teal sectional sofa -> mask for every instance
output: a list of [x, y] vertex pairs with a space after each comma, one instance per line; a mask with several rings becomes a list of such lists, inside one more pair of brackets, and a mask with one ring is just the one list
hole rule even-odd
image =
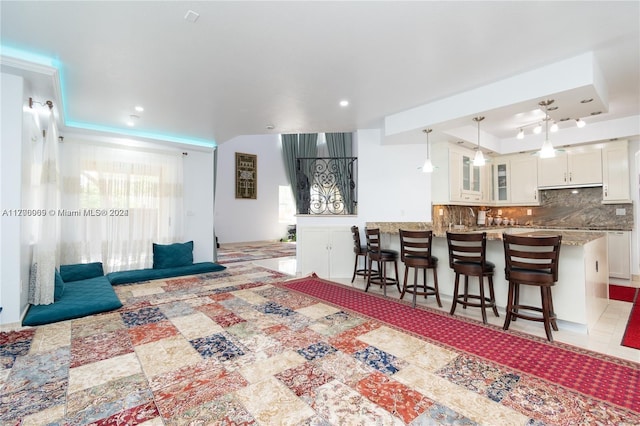
[[98, 262], [84, 264], [62, 265], [59, 273], [56, 269], [54, 303], [47, 305], [31, 305], [21, 324], [27, 326], [34, 326], [87, 316], [120, 308], [122, 304], [112, 286], [173, 277], [219, 271], [227, 268], [214, 262], [193, 263], [193, 241], [164, 245], [153, 244], [154, 259], [153, 268], [125, 271], [111, 272], [104, 276], [102, 263]]
[[31, 305], [28, 310], [22, 322], [23, 326], [36, 326], [85, 316], [121, 308], [122, 304], [108, 279], [103, 273], [102, 263], [96, 263], [73, 265], [62, 265], [59, 274], [56, 269], [56, 283], [54, 295], [54, 303], [47, 305]]

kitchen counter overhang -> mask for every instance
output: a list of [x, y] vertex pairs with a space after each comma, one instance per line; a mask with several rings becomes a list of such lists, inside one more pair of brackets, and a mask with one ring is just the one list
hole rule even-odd
[[[608, 303], [608, 287], [609, 279], [607, 237], [606, 233], [601, 231], [549, 229], [525, 227], [488, 227], [478, 228], [471, 227], [463, 230], [452, 230], [452, 232], [487, 232], [487, 259], [495, 264], [494, 284], [497, 305], [504, 310], [508, 291], [508, 284], [504, 275], [504, 249], [501, 236], [506, 232], [515, 234], [536, 236], [551, 235], [562, 235], [562, 247], [560, 253], [559, 278], [552, 290], [555, 310], [562, 328], [585, 333], [593, 326], [604, 311]], [[448, 251], [446, 237], [446, 230], [434, 229], [430, 222], [366, 222], [368, 228], [379, 228], [383, 236], [383, 247], [399, 250], [399, 229], [425, 229], [434, 231], [432, 253], [441, 260], [437, 270], [441, 295], [450, 299], [453, 293], [453, 284], [455, 276], [448, 264]], [[540, 293], [533, 288], [524, 288], [521, 294], [521, 301], [533, 306], [540, 305]]]

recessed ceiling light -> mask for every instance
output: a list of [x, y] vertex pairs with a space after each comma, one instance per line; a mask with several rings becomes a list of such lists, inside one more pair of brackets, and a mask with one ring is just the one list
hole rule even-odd
[[602, 113], [601, 111], [594, 111], [596, 112], [591, 112], [590, 115], [595, 116], [593, 115], [598, 115]]
[[584, 103], [589, 103], [593, 101], [593, 98], [587, 98], [589, 99], [584, 99], [580, 101], [581, 103], [586, 104]]
[[276, 128], [275, 127], [273, 124], [270, 124], [266, 125], [266, 129], [268, 130], [272, 130]]
[[341, 100], [339, 103], [339, 104], [341, 107], [345, 107], [349, 105], [349, 101], [347, 100]]
[[136, 105], [134, 109], [138, 112], [143, 112], [144, 110], [144, 108], [143, 107], [138, 105], [137, 107]]
[[553, 111], [558, 109], [558, 106], [551, 106], [550, 108], [549, 106], [547, 110], [549, 111]]

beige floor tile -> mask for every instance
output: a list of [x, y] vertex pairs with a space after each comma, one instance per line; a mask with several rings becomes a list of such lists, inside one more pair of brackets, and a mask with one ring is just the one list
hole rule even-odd
[[49, 424], [53, 424], [57, 420], [59, 420], [63, 418], [65, 414], [65, 405], [58, 405], [53, 407], [52, 407], [27, 416], [25, 416], [20, 424], [22, 426], [37, 426]]
[[202, 312], [196, 312], [196, 313], [189, 315], [171, 318], [170, 320], [188, 341], [198, 338], [209, 336], [216, 333], [220, 333], [224, 331], [223, 328]]
[[440, 403], [480, 424], [497, 426], [502, 425], [524, 425], [529, 421], [527, 417], [484, 396], [456, 385], [438, 376], [425, 372], [416, 366], [410, 365], [394, 375], [394, 379], [416, 389], [429, 398]]
[[71, 321], [62, 321], [55, 323], [38, 327], [32, 341], [29, 353], [32, 354], [50, 351], [62, 347], [71, 345]]
[[264, 380], [254, 383], [235, 392], [236, 396], [240, 401], [254, 417], [260, 425], [300, 425], [307, 419], [315, 415], [314, 410], [305, 403], [283, 384], [272, 376]]
[[89, 364], [86, 364], [69, 370], [69, 380], [68, 393], [70, 394], [85, 389], [103, 384], [113, 380], [141, 373], [142, 371], [138, 359], [134, 353], [130, 353]]
[[305, 358], [290, 349], [264, 360], [256, 362], [240, 369], [240, 372], [245, 379], [251, 383], [257, 383], [262, 381], [269, 377], [287, 369], [293, 368], [306, 362]]
[[295, 311], [309, 318], [316, 320], [335, 313], [340, 311], [339, 308], [322, 303], [318, 303], [313, 305], [298, 309]]
[[176, 370], [182, 367], [196, 364], [202, 361], [200, 354], [181, 336], [176, 336], [134, 347], [143, 370], [147, 377], [151, 378], [163, 373]]
[[249, 289], [246, 290], [242, 290], [236, 291], [232, 293], [234, 296], [239, 298], [253, 305], [257, 305], [264, 304], [270, 300], [260, 295]]

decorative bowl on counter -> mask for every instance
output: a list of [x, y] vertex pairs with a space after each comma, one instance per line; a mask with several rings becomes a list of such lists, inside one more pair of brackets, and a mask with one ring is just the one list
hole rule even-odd
[[497, 225], [501, 225], [502, 223], [502, 219], [501, 217], [497, 217], [493, 219], [494, 223]]

